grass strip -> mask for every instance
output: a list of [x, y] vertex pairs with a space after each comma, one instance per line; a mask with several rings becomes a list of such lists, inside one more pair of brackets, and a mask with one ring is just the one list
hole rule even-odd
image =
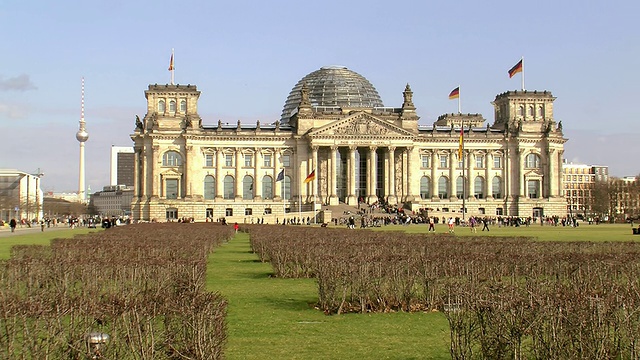
[[441, 313], [419, 313], [351, 314], [336, 316], [327, 316], [312, 307], [317, 301], [317, 285], [314, 279], [285, 279], [273, 278], [270, 264], [259, 262], [256, 255], [251, 253], [248, 234], [238, 233], [233, 240], [214, 251], [208, 262], [207, 286], [211, 291], [218, 291], [229, 301], [227, 321], [228, 327], [228, 342], [225, 353], [227, 359], [360, 359], [366, 358], [387, 359], [449, 359], [449, 330], [447, 321]]

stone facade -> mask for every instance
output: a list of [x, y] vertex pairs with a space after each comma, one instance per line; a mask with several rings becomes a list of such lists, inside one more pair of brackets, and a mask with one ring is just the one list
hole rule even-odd
[[[201, 221], [225, 217], [231, 221], [246, 221], [250, 218], [263, 218], [272, 223], [291, 212], [313, 214], [314, 209], [340, 204], [357, 205], [359, 201], [371, 203], [381, 200], [413, 210], [425, 208], [437, 214], [458, 213], [461, 217], [463, 202], [468, 215], [515, 216], [565, 215], [567, 210], [562, 191], [562, 161], [565, 141], [561, 125], [553, 119], [554, 98], [550, 92], [512, 91], [497, 95], [494, 101], [495, 121], [491, 126], [478, 114], [449, 114], [439, 117], [433, 125], [420, 126], [409, 85], [404, 89], [402, 106], [397, 108], [381, 107], [317, 106], [304, 85], [300, 88], [298, 106], [289, 119], [268, 124], [228, 124], [204, 125], [197, 110], [200, 93], [194, 85], [150, 85], [146, 93], [147, 113], [142, 120], [138, 120], [132, 137], [135, 154], [135, 191], [131, 207], [134, 220], [160, 220], [186, 217]], [[312, 181], [304, 181], [312, 172], [316, 175]]]

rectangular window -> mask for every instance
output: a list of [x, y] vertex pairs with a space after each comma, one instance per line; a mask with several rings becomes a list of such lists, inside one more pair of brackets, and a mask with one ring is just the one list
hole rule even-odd
[[484, 168], [484, 155], [477, 155], [476, 158], [476, 168]]
[[245, 155], [244, 158], [245, 159], [244, 164], [245, 167], [251, 167], [252, 165], [252, 155]]
[[459, 158], [457, 167], [460, 169], [462, 169], [464, 166], [464, 159], [460, 159]]
[[421, 159], [422, 161], [422, 168], [430, 168], [430, 156], [428, 155], [422, 155]]
[[252, 215], [252, 209], [250, 208], [245, 208], [245, 215]]
[[213, 167], [214, 165], [214, 155], [212, 154], [205, 154], [205, 167]]
[[165, 182], [165, 186], [166, 192], [165, 197], [168, 199], [177, 199], [179, 195], [178, 192], [178, 179], [166, 179]]
[[264, 158], [264, 167], [272, 167], [272, 155], [264, 155], [263, 160]]
[[228, 216], [233, 216], [233, 209], [231, 208], [226, 208], [225, 211], [225, 215]]
[[234, 166], [233, 165], [233, 155], [229, 154], [225, 155], [225, 166], [230, 167]]
[[496, 208], [496, 215], [498, 216], [502, 216], [503, 214], [503, 208]]
[[448, 162], [448, 155], [440, 155], [440, 168], [447, 168], [449, 167]]
[[532, 199], [539, 198], [539, 180], [529, 180], [527, 184], [528, 197]]
[[283, 166], [288, 167], [290, 167], [290, 155], [284, 154], [286, 155], [282, 155], [282, 160]]
[[494, 168], [496, 169], [500, 169], [503, 167], [502, 156], [494, 156], [493, 160], [494, 164]]
[[265, 208], [264, 213], [266, 215], [272, 214], [272, 209], [270, 208]]

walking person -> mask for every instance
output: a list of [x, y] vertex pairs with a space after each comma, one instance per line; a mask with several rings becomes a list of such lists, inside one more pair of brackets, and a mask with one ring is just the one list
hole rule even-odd
[[15, 218], [12, 218], [9, 223], [11, 231], [11, 232], [15, 232], [15, 230], [17, 226], [17, 220], [16, 222]]
[[472, 233], [477, 233], [477, 227], [476, 229], [477, 221], [475, 217], [471, 217], [469, 221], [470, 227], [470, 229]]
[[237, 233], [239, 229], [239, 226], [237, 222], [234, 224], [234, 229], [235, 233]]
[[488, 227], [489, 220], [485, 217], [484, 219], [483, 217], [482, 223], [483, 221], [483, 226], [482, 231], [485, 231], [485, 228], [488, 232], [489, 230], [489, 225]]
[[450, 217], [448, 221], [448, 222], [449, 233], [454, 233], [454, 229], [455, 221], [453, 218], [454, 217]]
[[429, 232], [434, 231], [435, 233], [435, 222], [434, 217], [430, 217], [429, 222], [429, 228], [428, 230]]

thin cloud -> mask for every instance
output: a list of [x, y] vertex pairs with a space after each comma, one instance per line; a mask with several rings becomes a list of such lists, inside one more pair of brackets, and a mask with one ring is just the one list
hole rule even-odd
[[24, 91], [37, 89], [34, 83], [30, 80], [29, 75], [25, 74], [22, 74], [15, 77], [6, 79], [0, 77], [0, 91]]
[[3, 118], [7, 118], [8, 120], [12, 120], [25, 119], [27, 116], [27, 112], [26, 108], [23, 108], [12, 104], [0, 103], [0, 122], [2, 122]]

